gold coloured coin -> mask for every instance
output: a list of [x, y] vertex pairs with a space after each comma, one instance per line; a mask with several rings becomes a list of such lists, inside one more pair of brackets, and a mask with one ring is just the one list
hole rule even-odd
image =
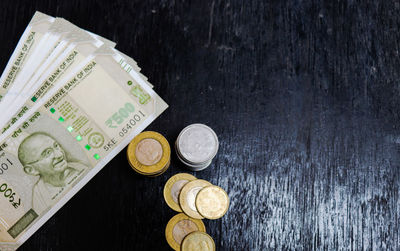
[[158, 176], [165, 172], [169, 167], [170, 163], [170, 161], [169, 161], [164, 168], [154, 173], [144, 173], [138, 170], [130, 163], [129, 164], [134, 171], [141, 175], [143, 175], [149, 177], [153, 177]]
[[185, 185], [189, 182], [197, 179], [196, 177], [187, 173], [178, 173], [170, 178], [165, 184], [163, 193], [165, 201], [170, 208], [178, 212], [182, 212], [182, 210], [179, 204], [179, 195], [184, 185]]
[[164, 170], [160, 170], [162, 171], [158, 173], [153, 175], [147, 175], [147, 177], [157, 177], [161, 175], [167, 171], [169, 167], [170, 163], [169, 161], [167, 164], [163, 169]]
[[181, 251], [214, 251], [216, 250], [215, 243], [211, 236], [206, 233], [197, 231], [198, 232], [193, 232], [186, 236], [183, 241], [181, 245]]
[[171, 150], [168, 141], [160, 134], [156, 132], [151, 131], [147, 131], [141, 133], [134, 138], [130, 143], [127, 150], [127, 157], [130, 165], [134, 170], [140, 174], [147, 175], [156, 175], [162, 172], [167, 165], [170, 160], [170, 156]]
[[206, 231], [204, 223], [200, 220], [191, 218], [183, 213], [180, 213], [171, 218], [166, 227], [165, 233], [167, 242], [173, 249], [178, 251], [184, 238], [189, 234], [196, 231], [204, 232]]
[[220, 187], [216, 186], [210, 186], [204, 188], [199, 191], [196, 197], [196, 202], [195, 202], [198, 213], [205, 218], [210, 219], [216, 219], [220, 218], [225, 215], [229, 207], [229, 199], [228, 195], [225, 190]]
[[193, 218], [198, 219], [203, 219], [204, 217], [197, 212], [195, 201], [196, 201], [196, 197], [199, 191], [205, 187], [213, 185], [209, 182], [204, 180], [198, 179], [197, 180], [191, 181], [185, 185], [182, 189], [179, 197], [179, 201], [181, 208], [182, 209], [184, 213]]

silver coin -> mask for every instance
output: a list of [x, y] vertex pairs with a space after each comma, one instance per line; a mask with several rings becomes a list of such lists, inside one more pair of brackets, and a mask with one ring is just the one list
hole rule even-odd
[[200, 164], [195, 164], [189, 163], [185, 160], [182, 157], [179, 153], [177, 149], [176, 145], [175, 143], [175, 147], [178, 159], [189, 169], [193, 171], [199, 171], [203, 170], [209, 166], [211, 164], [212, 160], [210, 160], [204, 163]]
[[197, 163], [191, 162], [183, 157], [179, 150], [179, 148], [176, 140], [175, 142], [175, 146], [176, 154], [177, 154], [179, 159], [183, 162], [193, 166], [202, 166], [207, 163], [208, 163], [213, 160], [212, 159], [210, 160], [204, 161], [206, 162]]
[[193, 165], [189, 163], [186, 162], [179, 157], [181, 156], [178, 156], [178, 160], [179, 158], [181, 162], [186, 165], [187, 168], [193, 171], [199, 171], [203, 170], [209, 166], [211, 164], [212, 160], [209, 160], [211, 161], [204, 163], [206, 164], [198, 165]]
[[208, 162], [214, 158], [218, 150], [219, 145], [218, 138], [214, 131], [209, 127], [203, 124], [192, 124], [183, 129], [179, 135], [177, 141], [177, 147], [179, 152], [184, 159], [188, 162], [193, 164], [204, 163]]

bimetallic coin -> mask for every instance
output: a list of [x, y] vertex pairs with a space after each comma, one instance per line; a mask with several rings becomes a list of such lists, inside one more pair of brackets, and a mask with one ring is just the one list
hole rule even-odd
[[130, 143], [127, 150], [127, 155], [130, 166], [137, 172], [142, 175], [153, 176], [162, 173], [169, 165], [170, 158], [170, 154], [171, 150], [168, 142], [162, 135], [156, 132], [147, 131], [141, 133], [134, 138]]
[[167, 242], [173, 249], [178, 251], [184, 238], [189, 234], [196, 231], [204, 232], [206, 231], [204, 223], [198, 219], [194, 219], [182, 213], [180, 213], [171, 218], [166, 227], [165, 233]]
[[167, 171], [170, 165], [170, 160], [165, 167], [161, 170], [162, 171], [156, 174], [151, 175], [147, 175], [147, 177], [157, 177], [161, 175]]
[[186, 236], [183, 241], [181, 245], [181, 251], [215, 251], [216, 249], [215, 243], [211, 236], [210, 237], [207, 233], [196, 231], [198, 232], [193, 232]]
[[135, 154], [138, 161], [144, 165], [149, 165], [147, 166], [153, 165], [159, 162], [161, 158], [163, 153], [162, 146], [157, 140], [151, 138], [147, 138], [142, 140], [137, 144]]
[[156, 171], [158, 172], [150, 173], [146, 173], [142, 172], [139, 170], [138, 170], [128, 161], [129, 164], [134, 171], [141, 175], [143, 175], [149, 177], [155, 177], [160, 175], [166, 171], [169, 167], [170, 163], [170, 161], [167, 163], [165, 167], [163, 167], [163, 169]]
[[194, 176], [186, 173], [180, 173], [171, 177], [165, 184], [163, 193], [165, 201], [170, 208], [178, 212], [182, 212], [182, 210], [179, 204], [179, 195], [184, 185], [185, 185], [189, 182], [198, 179]]
[[196, 197], [199, 191], [205, 187], [213, 185], [209, 182], [204, 180], [198, 179], [197, 180], [191, 181], [185, 185], [182, 189], [179, 197], [179, 201], [181, 208], [182, 209], [184, 213], [193, 218], [198, 219], [203, 219], [204, 217], [199, 214], [196, 208]]
[[217, 186], [209, 186], [202, 189], [198, 193], [196, 197], [196, 201], [195, 203], [198, 213], [205, 218], [210, 219], [216, 219], [220, 218], [225, 215], [229, 207], [229, 198], [227, 193], [221, 188]]
[[192, 124], [183, 129], [179, 135], [177, 140], [177, 144], [178, 150], [180, 154], [188, 163], [195, 164], [199, 164], [207, 162], [214, 158], [218, 150], [219, 145], [217, 136], [213, 130], [209, 127], [203, 124]]

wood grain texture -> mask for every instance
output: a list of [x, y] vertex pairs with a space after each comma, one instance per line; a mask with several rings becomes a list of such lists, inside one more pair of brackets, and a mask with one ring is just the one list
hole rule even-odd
[[[155, 86], [156, 90], [171, 107], [148, 128], [164, 134], [172, 145], [182, 127], [192, 123], [204, 123], [214, 128], [220, 139], [220, 150], [211, 167], [194, 175], [225, 188], [232, 200], [228, 215], [219, 220], [205, 222], [208, 233], [214, 238], [218, 250], [400, 250], [400, 174], [400, 68], [399, 47], [400, 3], [396, 0], [368, 1], [343, 0], [311, 1], [176, 1], [172, 0], [56, 1], [2, 1], [0, 5], [1, 67], [5, 66], [20, 36], [35, 10], [63, 17], [84, 28], [116, 41], [120, 50], [136, 59], [145, 74]], [[167, 179], [176, 173], [186, 171], [174, 155], [169, 170], [162, 176], [152, 179], [134, 175], [122, 152], [22, 246], [21, 250], [151, 250], [170, 250], [164, 236], [165, 225], [175, 213], [163, 202], [162, 190]]]

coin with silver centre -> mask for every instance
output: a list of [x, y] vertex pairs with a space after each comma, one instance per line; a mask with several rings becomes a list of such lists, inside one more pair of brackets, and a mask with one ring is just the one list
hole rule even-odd
[[204, 180], [198, 179], [197, 179], [186, 184], [182, 189], [179, 198], [180, 205], [184, 213], [193, 218], [198, 219], [203, 219], [204, 217], [200, 215], [197, 211], [195, 202], [197, 194], [202, 188], [213, 185], [209, 182]]
[[169, 178], [164, 187], [164, 191], [163, 192], [164, 198], [169, 207], [178, 212], [182, 212], [182, 210], [179, 204], [179, 196], [184, 185], [185, 185], [189, 182], [198, 179], [192, 175], [185, 173], [179, 173]]
[[151, 138], [147, 138], [142, 140], [137, 144], [135, 153], [137, 158], [139, 162], [145, 165], [153, 165], [159, 162], [161, 158], [163, 153], [162, 146], [157, 140]]
[[182, 213], [180, 213], [171, 218], [166, 227], [165, 233], [167, 242], [173, 249], [178, 251], [184, 238], [189, 234], [196, 231], [205, 232], [205, 228], [204, 224], [201, 220], [197, 219], [190, 218], [190, 217]]

